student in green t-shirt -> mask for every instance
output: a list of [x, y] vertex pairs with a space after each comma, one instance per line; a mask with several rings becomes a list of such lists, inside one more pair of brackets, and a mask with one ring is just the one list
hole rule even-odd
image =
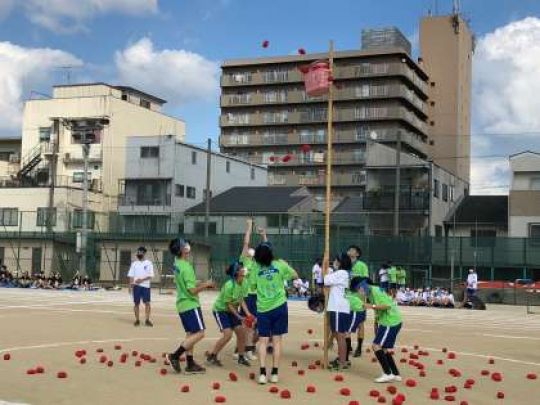
[[366, 319], [366, 312], [364, 306], [364, 299], [358, 291], [357, 285], [365, 279], [361, 277], [353, 276], [350, 283], [350, 289], [347, 291], [346, 296], [350, 305], [351, 315], [349, 332], [346, 337], [347, 353], [346, 359], [349, 363], [349, 356], [352, 351], [352, 346], [351, 335], [358, 331], [358, 343], [357, 350], [359, 353], [354, 352], [354, 357], [361, 357], [362, 349], [362, 345], [364, 337], [364, 323]]
[[[257, 316], [257, 303], [256, 274], [254, 257], [255, 251], [250, 245], [251, 239], [251, 235], [253, 231], [253, 221], [251, 218], [246, 220], [246, 227], [240, 259], [247, 271], [247, 275], [244, 284], [244, 292], [245, 290], [244, 300], [249, 313], [255, 317]], [[258, 340], [258, 336], [256, 332], [256, 324], [254, 323], [252, 327], [246, 329], [246, 358], [253, 361], [257, 359], [255, 355], [256, 348], [256, 344]], [[263, 242], [267, 242], [267, 236], [264, 229], [258, 228], [257, 230]], [[238, 351], [235, 349], [235, 358], [236, 356]], [[244, 316], [245, 314], [241, 311]]]
[[366, 309], [373, 309], [375, 312], [375, 317], [378, 325], [372, 347], [375, 354], [383, 370], [383, 375], [374, 381], [378, 383], [385, 383], [402, 380], [390, 350], [394, 348], [397, 337], [402, 326], [402, 318], [396, 302], [378, 286], [372, 285], [370, 281], [363, 281], [359, 285], [354, 287], [370, 302], [365, 304]]
[[195, 271], [192, 265], [189, 261], [191, 249], [190, 243], [186, 240], [177, 238], [171, 241], [169, 245], [169, 250], [174, 257], [174, 274], [177, 293], [176, 304], [176, 308], [186, 333], [186, 337], [176, 351], [166, 355], [168, 361], [173, 370], [180, 374], [181, 370], [179, 358], [185, 353], [187, 364], [185, 370], [187, 374], [205, 373], [205, 368], [197, 364], [193, 358], [193, 352], [195, 345], [203, 339], [205, 335], [205, 326], [198, 295], [202, 291], [215, 285], [211, 282], [207, 282], [197, 283]]
[[402, 266], [398, 266], [397, 269], [397, 276], [398, 288], [406, 288], [406, 283], [407, 273], [404, 267]]
[[257, 326], [260, 342], [259, 349], [260, 369], [259, 384], [267, 384], [266, 361], [268, 344], [271, 337], [273, 342], [272, 369], [270, 380], [274, 384], [279, 381], [278, 370], [282, 347], [282, 336], [288, 332], [288, 317], [287, 298], [284, 285], [286, 281], [298, 279], [297, 273], [287, 262], [274, 258], [272, 246], [269, 242], [263, 242], [257, 246], [255, 250], [257, 303]]
[[[366, 263], [360, 259], [362, 256], [362, 252], [361, 248], [356, 245], [350, 245], [347, 250], [347, 253], [351, 259], [353, 265], [351, 273], [351, 278], [359, 277], [363, 280], [369, 278], [369, 269]], [[361, 357], [362, 353], [362, 346], [364, 338], [365, 331], [363, 322], [358, 326], [357, 337], [357, 346], [353, 356], [354, 358]]]
[[[248, 309], [244, 301], [245, 289], [245, 282], [246, 269], [241, 262], [236, 261], [228, 267], [226, 272], [228, 279], [223, 285], [213, 307], [213, 315], [222, 334], [221, 338], [217, 340], [213, 348], [207, 355], [207, 364], [223, 367], [223, 365], [217, 356], [220, 352], [232, 338], [233, 330], [236, 335], [238, 352], [238, 364], [246, 366], [251, 366], [245, 355], [245, 331], [242, 325], [245, 322], [249, 327], [254, 322], [254, 318]], [[243, 311], [243, 316], [238, 310], [240, 307]]]
[[397, 290], [397, 272], [398, 274], [397, 267], [390, 261], [388, 261], [389, 266], [390, 266], [387, 272], [389, 281], [389, 287], [390, 291], [389, 291], [392, 298], [395, 298]]

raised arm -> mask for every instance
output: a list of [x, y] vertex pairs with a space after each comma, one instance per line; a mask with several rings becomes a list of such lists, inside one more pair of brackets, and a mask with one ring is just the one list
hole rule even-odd
[[244, 236], [242, 251], [242, 256], [247, 256], [249, 248], [251, 235], [253, 226], [253, 220], [250, 218], [246, 220], [246, 228]]
[[268, 242], [267, 233], [266, 234], [266, 229], [262, 228], [263, 227], [258, 227], [257, 230], [263, 242]]

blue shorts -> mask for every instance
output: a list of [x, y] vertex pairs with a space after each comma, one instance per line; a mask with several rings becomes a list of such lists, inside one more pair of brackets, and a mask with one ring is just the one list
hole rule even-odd
[[230, 312], [220, 311], [212, 311], [217, 324], [221, 332], [225, 329], [233, 329], [241, 325], [240, 320]]
[[288, 310], [287, 303], [284, 304], [268, 312], [259, 312], [257, 318], [257, 329], [260, 337], [264, 337], [279, 336], [288, 333]]
[[141, 300], [142, 298], [142, 300], [145, 304], [150, 302], [151, 296], [151, 289], [137, 285], [133, 285], [133, 298], [135, 305], [139, 305]]
[[[249, 294], [245, 297], [244, 301], [249, 311], [253, 316], [257, 317], [257, 307], [256, 303], [257, 299], [257, 295], [255, 294]], [[242, 308], [239, 312], [243, 315], [246, 315], [243, 310]]]
[[203, 317], [202, 312], [200, 307], [193, 309], [180, 313], [179, 314], [182, 324], [186, 333], [196, 333], [205, 330], [205, 326]]
[[378, 325], [375, 338], [373, 342], [376, 345], [378, 345], [385, 349], [390, 349], [394, 348], [397, 336], [402, 326], [402, 323], [392, 327], [386, 326]]
[[388, 292], [389, 286], [389, 282], [380, 282], [380, 287], [383, 291]]
[[349, 329], [350, 325], [350, 314], [346, 313], [342, 313], [333, 311], [328, 311], [330, 328], [332, 332], [347, 333]]
[[353, 333], [357, 331], [361, 323], [363, 323], [366, 319], [366, 311], [361, 311], [357, 312], [351, 312], [350, 317], [350, 325], [348, 331], [348, 333]]

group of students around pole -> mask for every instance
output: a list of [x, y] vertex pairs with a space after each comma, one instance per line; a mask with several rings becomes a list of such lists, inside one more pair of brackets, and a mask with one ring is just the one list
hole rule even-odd
[[[222, 335], [206, 355], [206, 364], [213, 366], [223, 366], [219, 358], [220, 353], [235, 334], [238, 365], [250, 366], [250, 362], [257, 359], [255, 352], [257, 342], [260, 370], [258, 380], [259, 384], [279, 382], [279, 367], [282, 350], [282, 336], [288, 333], [288, 317], [287, 296], [284, 286], [287, 281], [298, 280], [298, 274], [287, 262], [274, 256], [272, 244], [267, 240], [264, 230], [258, 229], [262, 241], [254, 248], [250, 248], [250, 239], [253, 229], [253, 222], [248, 219], [241, 256], [226, 269], [227, 277], [212, 308], [214, 317]], [[352, 334], [357, 333], [358, 344], [354, 356], [361, 357], [366, 309], [375, 310], [376, 334], [373, 344], [373, 350], [383, 370], [383, 375], [374, 381], [381, 382], [401, 381], [399, 373], [390, 351], [393, 347], [401, 326], [401, 316], [392, 298], [370, 281], [367, 266], [360, 259], [361, 249], [352, 245], [348, 250], [334, 259], [334, 271], [325, 276], [324, 284], [329, 290], [329, 302], [319, 302], [328, 312], [330, 326], [338, 347], [338, 358], [330, 364], [332, 369], [345, 370], [350, 366], [349, 357], [352, 352]], [[189, 374], [203, 373], [207, 370], [195, 361], [193, 355], [195, 346], [204, 338], [206, 329], [198, 296], [201, 291], [214, 287], [214, 283], [209, 281], [197, 283], [194, 269], [189, 260], [191, 248], [188, 241], [175, 238], [168, 247], [175, 258], [174, 269], [177, 292], [176, 307], [186, 334], [185, 338], [176, 350], [165, 356], [175, 372], [181, 373], [180, 359], [184, 354], [187, 362], [184, 372]], [[268, 374], [267, 359], [271, 355], [271, 368]]]

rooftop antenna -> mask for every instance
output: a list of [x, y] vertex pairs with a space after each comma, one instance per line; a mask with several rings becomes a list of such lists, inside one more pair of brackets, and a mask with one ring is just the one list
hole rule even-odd
[[57, 68], [63, 70], [64, 84], [68, 84], [67, 85], [71, 84], [72, 72], [73, 69], [78, 68], [79, 68], [79, 66], [73, 65], [67, 65], [63, 66], [60, 66]]

